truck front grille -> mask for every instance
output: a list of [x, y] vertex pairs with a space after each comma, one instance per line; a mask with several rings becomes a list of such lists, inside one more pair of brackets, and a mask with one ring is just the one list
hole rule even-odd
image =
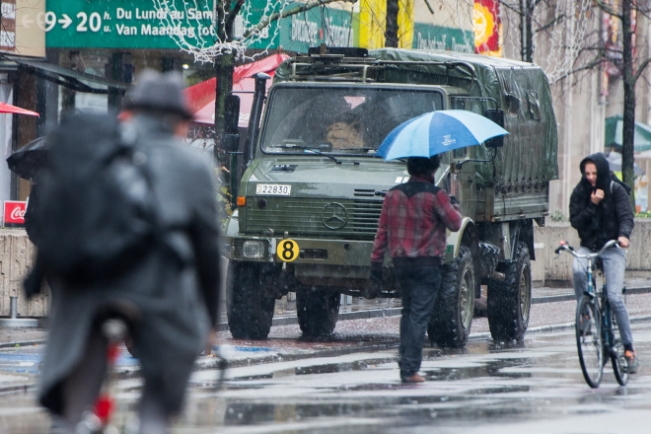
[[303, 236], [332, 237], [344, 239], [355, 239], [372, 240], [376, 234], [378, 222], [382, 206], [382, 200], [339, 199], [307, 199], [297, 198], [267, 199], [267, 205], [262, 210], [258, 205], [255, 197], [247, 201], [245, 224], [247, 233], [255, 233], [268, 234], [271, 228], [275, 234], [282, 234], [286, 231], [293, 236], [299, 235]]

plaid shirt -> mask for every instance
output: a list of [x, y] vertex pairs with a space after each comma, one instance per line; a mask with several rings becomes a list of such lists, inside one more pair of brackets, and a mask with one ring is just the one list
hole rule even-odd
[[431, 179], [411, 176], [407, 183], [395, 187], [388, 191], [384, 200], [376, 236], [371, 257], [371, 262], [382, 262], [387, 248], [391, 257], [413, 258], [420, 257], [444, 257], [446, 242], [446, 228], [452, 231], [459, 231], [461, 224], [462, 218], [458, 204], [451, 205], [448, 193], [444, 190], [433, 185]]

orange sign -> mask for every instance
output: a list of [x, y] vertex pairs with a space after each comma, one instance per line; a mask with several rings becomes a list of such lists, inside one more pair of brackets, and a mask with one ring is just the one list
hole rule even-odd
[[501, 56], [501, 46], [500, 42], [501, 22], [499, 15], [499, 0], [475, 0], [474, 4], [473, 19], [473, 27], [475, 35], [475, 49], [476, 53], [495, 55]]

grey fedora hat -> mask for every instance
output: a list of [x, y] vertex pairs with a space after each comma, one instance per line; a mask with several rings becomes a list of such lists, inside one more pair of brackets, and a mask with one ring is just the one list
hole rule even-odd
[[150, 69], [146, 69], [137, 77], [137, 83], [126, 93], [126, 100], [124, 104], [124, 109], [141, 109], [173, 113], [181, 116], [186, 119], [192, 119], [193, 115], [188, 108], [185, 96], [183, 92], [184, 86], [184, 82], [180, 73], [176, 72], [161, 73]]

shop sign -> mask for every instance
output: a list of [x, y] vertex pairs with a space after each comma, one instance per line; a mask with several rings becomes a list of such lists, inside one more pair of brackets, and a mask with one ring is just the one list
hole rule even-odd
[[195, 45], [206, 44], [214, 40], [213, 7], [213, 0], [196, 0], [193, 7], [186, 7], [186, 0], [122, 0], [102, 1], [74, 0], [48, 0], [46, 6], [46, 12], [37, 17], [37, 22], [46, 32], [46, 47], [51, 48], [103, 48], [178, 49], [173, 36], [182, 36], [190, 43]]
[[27, 205], [27, 201], [4, 201], [4, 217], [3, 219], [5, 226], [9, 226], [24, 225], [25, 221], [24, 217], [26, 212]]
[[498, 56], [502, 56], [501, 39], [502, 27], [499, 8], [500, 4], [498, 0], [475, 0], [473, 14], [473, 25], [475, 36], [475, 51], [478, 53]]
[[472, 31], [460, 29], [415, 22], [414, 25], [414, 35], [412, 48], [426, 51], [431, 50], [445, 50], [459, 52], [474, 53], [474, 35]]
[[322, 7], [317, 7], [303, 13], [293, 15], [270, 25], [267, 38], [254, 43], [248, 47], [260, 49], [281, 47], [285, 50], [306, 53], [309, 47], [317, 46], [323, 43], [329, 46], [350, 47], [355, 46], [355, 34], [352, 23], [354, 17], [347, 11]]

